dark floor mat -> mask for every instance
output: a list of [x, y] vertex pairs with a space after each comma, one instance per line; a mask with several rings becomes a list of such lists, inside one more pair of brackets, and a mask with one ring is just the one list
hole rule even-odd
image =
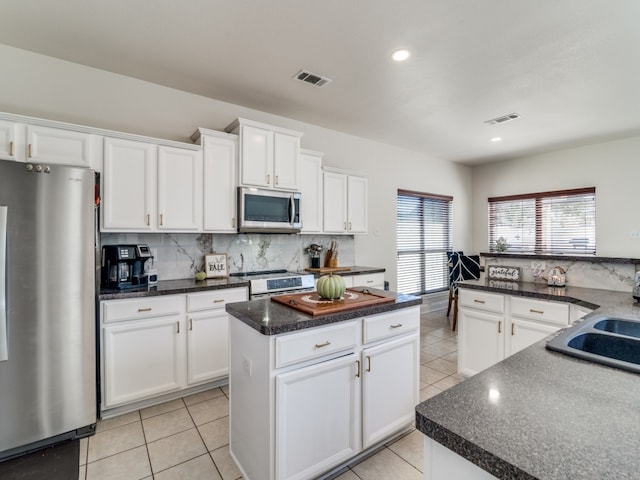
[[12, 459], [0, 463], [0, 479], [7, 480], [77, 480], [79, 471], [79, 440], [69, 440], [47, 448], [40, 450]]

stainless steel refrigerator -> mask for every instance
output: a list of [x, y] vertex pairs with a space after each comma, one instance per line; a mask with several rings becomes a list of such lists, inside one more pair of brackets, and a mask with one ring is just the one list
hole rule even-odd
[[5, 459], [27, 451], [65, 439], [89, 435], [94, 432], [96, 419], [95, 286], [94, 172], [88, 169], [53, 165], [44, 165], [0, 160], [0, 459]]

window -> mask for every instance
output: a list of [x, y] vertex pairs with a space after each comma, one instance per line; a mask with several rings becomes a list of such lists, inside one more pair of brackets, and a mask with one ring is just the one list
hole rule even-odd
[[[596, 254], [595, 235], [595, 187], [588, 188], [500, 197], [488, 198], [489, 220], [489, 247], [491, 252], [543, 253], [556, 254], [564, 253], [583, 254]], [[499, 245], [505, 242], [506, 246]]]
[[401, 190], [397, 191], [397, 291], [409, 294], [420, 294], [444, 290], [448, 289], [447, 251], [451, 251], [451, 206], [453, 197]]

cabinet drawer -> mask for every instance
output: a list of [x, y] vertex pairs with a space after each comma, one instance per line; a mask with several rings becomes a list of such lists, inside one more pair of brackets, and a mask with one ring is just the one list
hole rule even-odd
[[356, 321], [321, 327], [297, 333], [277, 337], [275, 341], [275, 367], [277, 368], [303, 361], [312, 359], [343, 350], [347, 350], [354, 347], [357, 343], [358, 330]]
[[504, 313], [504, 295], [482, 292], [476, 290], [466, 289], [459, 289], [459, 297], [458, 299], [460, 306], [499, 313]]
[[353, 287], [370, 287], [374, 288], [383, 289], [384, 287], [384, 273], [372, 273], [374, 274], [353, 275], [352, 278]]
[[228, 289], [213, 290], [201, 293], [197, 293], [187, 294], [187, 312], [193, 312], [214, 309], [223, 308], [228, 303], [243, 301], [247, 300], [247, 292], [246, 288], [232, 288]]
[[409, 308], [391, 312], [368, 317], [364, 319], [363, 330], [363, 343], [367, 343], [413, 330], [418, 330], [420, 325], [419, 308]]
[[528, 298], [518, 297], [511, 297], [511, 311], [512, 315], [546, 322], [559, 325], [568, 325], [569, 319], [569, 305], [565, 303], [534, 300]]
[[105, 323], [144, 318], [171, 315], [180, 313], [182, 308], [183, 296], [173, 295], [144, 298], [139, 298], [128, 300], [111, 300], [103, 302], [103, 322]]

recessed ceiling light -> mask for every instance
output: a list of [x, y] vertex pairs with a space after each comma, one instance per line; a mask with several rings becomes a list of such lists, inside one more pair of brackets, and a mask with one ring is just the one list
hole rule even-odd
[[399, 62], [404, 61], [408, 59], [410, 55], [409, 51], [404, 49], [400, 49], [392, 53], [392, 59], [397, 62]]
[[499, 142], [503, 139], [500, 137], [494, 137], [490, 139], [492, 140], [490, 141], [495, 142]]

